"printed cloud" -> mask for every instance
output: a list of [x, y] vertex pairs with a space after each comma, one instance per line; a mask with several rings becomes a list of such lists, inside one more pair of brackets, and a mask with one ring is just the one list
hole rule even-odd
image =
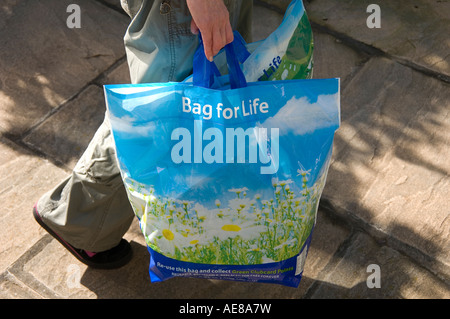
[[317, 129], [325, 128], [339, 125], [339, 108], [335, 106], [339, 104], [339, 96], [337, 92], [336, 94], [326, 95], [319, 95], [316, 102], [310, 103], [307, 97], [298, 98], [294, 97], [286, 103], [286, 105], [279, 110], [276, 115], [266, 120], [262, 125], [265, 127], [278, 127], [283, 134], [291, 132], [297, 135], [302, 135], [314, 132]]
[[109, 111], [109, 117], [110, 121], [116, 132], [125, 133], [130, 135], [147, 136], [157, 128], [154, 122], [150, 122], [143, 125], [139, 125], [135, 123], [135, 119], [127, 115], [120, 118], [116, 117]]

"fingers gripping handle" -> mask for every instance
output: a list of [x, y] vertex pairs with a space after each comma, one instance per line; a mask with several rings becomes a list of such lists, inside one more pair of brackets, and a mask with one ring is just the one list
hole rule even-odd
[[[234, 35], [234, 41], [231, 43], [225, 46], [227, 65], [229, 71], [230, 83], [232, 89], [243, 87], [247, 87], [247, 83], [239, 63], [243, 63], [247, 59], [250, 54], [245, 46], [245, 42], [239, 33], [235, 30]], [[203, 42], [200, 34], [199, 37], [199, 46], [194, 55], [193, 68], [193, 85], [203, 87], [210, 88], [214, 82], [214, 78], [221, 75], [217, 67], [214, 62], [210, 62], [206, 57], [204, 53]]]

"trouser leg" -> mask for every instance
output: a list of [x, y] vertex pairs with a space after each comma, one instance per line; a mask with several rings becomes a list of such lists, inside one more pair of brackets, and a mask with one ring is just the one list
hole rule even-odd
[[115, 150], [108, 120], [103, 122], [83, 155], [73, 170], [71, 175], [52, 190], [41, 197], [37, 204], [37, 209], [44, 222], [67, 242], [77, 248], [95, 252], [105, 251], [117, 245], [130, 226], [134, 216], [123, 185], [116, 159]]

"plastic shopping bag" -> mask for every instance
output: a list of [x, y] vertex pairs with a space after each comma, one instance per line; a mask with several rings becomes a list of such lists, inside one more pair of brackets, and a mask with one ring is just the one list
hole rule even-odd
[[[313, 34], [302, 0], [293, 0], [290, 4], [279, 27], [270, 34], [266, 39], [248, 44], [238, 35], [238, 41], [244, 43], [247, 50], [251, 54], [242, 62], [242, 70], [247, 82], [299, 79], [308, 79], [312, 78], [313, 70]], [[215, 57], [215, 63], [220, 73], [225, 74], [228, 72], [226, 57], [223, 51]], [[188, 77], [185, 81], [192, 82], [192, 77]]]
[[242, 48], [236, 40], [226, 48], [231, 88], [223, 87], [212, 89], [208, 86], [220, 79], [217, 68], [206, 59], [194, 62], [194, 82], [203, 83], [206, 88], [189, 83], [166, 83], [127, 85], [105, 85], [105, 97], [117, 153], [117, 158], [130, 202], [139, 220], [150, 254], [150, 276], [152, 283], [179, 276], [273, 283], [295, 287], [299, 285], [315, 222], [318, 204], [325, 183], [331, 155], [334, 134], [339, 125], [339, 79], [246, 82], [239, 63]]

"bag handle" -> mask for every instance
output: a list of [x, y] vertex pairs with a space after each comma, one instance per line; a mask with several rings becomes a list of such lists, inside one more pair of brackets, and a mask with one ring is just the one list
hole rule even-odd
[[[246, 87], [247, 83], [244, 75], [240, 66], [250, 55], [246, 47], [245, 41], [237, 31], [234, 31], [234, 41], [231, 43], [225, 46], [227, 65], [229, 71], [230, 83], [232, 89]], [[199, 45], [194, 55], [193, 66], [193, 84], [200, 87], [211, 88], [214, 82], [214, 78], [221, 76], [221, 75], [215, 63], [208, 60], [205, 56], [203, 42], [200, 33], [199, 35]]]

